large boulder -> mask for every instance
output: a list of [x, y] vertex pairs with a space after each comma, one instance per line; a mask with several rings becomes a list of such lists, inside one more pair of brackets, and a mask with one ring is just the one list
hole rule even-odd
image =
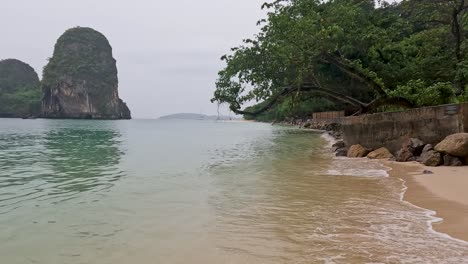
[[383, 147], [381, 148], [380, 148], [371, 152], [367, 155], [368, 158], [373, 159], [390, 159], [394, 157], [390, 151], [387, 148]]
[[118, 82], [116, 62], [112, 54], [112, 48], [104, 35], [90, 28], [77, 27], [67, 30], [57, 41], [53, 55], [44, 69], [42, 84], [43, 95], [42, 106], [42, 116], [48, 118], [75, 118], [98, 119], [131, 119], [130, 111], [125, 103], [119, 98], [118, 89]]
[[447, 154], [454, 156], [461, 157], [468, 157], [468, 133], [457, 133], [459, 134], [454, 134], [447, 137], [441, 142], [435, 146], [435, 150], [442, 153]]
[[40, 108], [41, 94], [39, 77], [33, 68], [29, 65], [21, 61], [14, 59], [0, 60], [0, 117], [21, 117], [34, 115], [38, 115], [40, 112]]
[[463, 166], [463, 164], [461, 160], [457, 157], [452, 156], [448, 154], [447, 154], [443, 156], [444, 166]]
[[366, 157], [369, 152], [369, 150], [358, 144], [359, 145], [354, 145], [349, 148], [348, 151], [347, 156], [351, 158], [357, 158]]
[[433, 150], [429, 150], [427, 151], [422, 153], [422, 154], [419, 160], [422, 163], [427, 166], [430, 166], [435, 167], [441, 165], [443, 161], [442, 159], [442, 155], [440, 153]]

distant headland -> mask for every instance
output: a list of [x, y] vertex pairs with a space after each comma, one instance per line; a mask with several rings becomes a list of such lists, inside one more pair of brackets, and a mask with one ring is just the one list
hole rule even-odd
[[219, 115], [221, 116], [215, 115], [208, 115], [192, 113], [175, 113], [177, 114], [172, 114], [159, 117], [158, 119], [163, 120], [240, 120], [240, 119], [236, 117], [225, 116]]

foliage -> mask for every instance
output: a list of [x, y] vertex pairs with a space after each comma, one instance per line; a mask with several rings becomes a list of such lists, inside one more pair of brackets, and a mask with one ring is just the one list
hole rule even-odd
[[[337, 106], [332, 102], [322, 98], [306, 98], [305, 100], [301, 101], [294, 100], [293, 98], [288, 98], [274, 107], [263, 113], [257, 116], [253, 116], [245, 115], [244, 118], [248, 120], [255, 120], [267, 122], [279, 120], [283, 120], [289, 117], [306, 118], [310, 118], [310, 113], [317, 112], [337, 110]], [[259, 104], [246, 109], [254, 111], [258, 108], [262, 106]]]
[[400, 85], [394, 90], [390, 92], [392, 95], [405, 97], [412, 101], [417, 107], [436, 105], [452, 103], [456, 101], [453, 84], [448, 82], [440, 82], [430, 85], [423, 81], [418, 79], [419, 80], [413, 80], [409, 82], [405, 85]]
[[[468, 1], [456, 0], [405, 0], [398, 3], [387, 3], [381, 0], [378, 6], [373, 0], [281, 0], [265, 3], [262, 7], [267, 9], [267, 18], [259, 21], [259, 32], [251, 39], [245, 39], [242, 45], [231, 49], [231, 53], [222, 57], [227, 66], [220, 71], [212, 102], [227, 103], [234, 112], [244, 112], [241, 106], [252, 101], [258, 102], [257, 107], [250, 107], [247, 112], [254, 112], [271, 102], [279, 101], [263, 116], [274, 115], [282, 118], [288, 115], [293, 115], [298, 107], [306, 111], [318, 110], [323, 100], [312, 100], [303, 98], [330, 96], [330, 91], [343, 96], [332, 96], [335, 101], [332, 108], [346, 108], [345, 99], [350, 97], [357, 99], [362, 110], [376, 99], [401, 98], [398, 102], [406, 100], [417, 106], [433, 105], [455, 101], [455, 93], [460, 98], [464, 98], [464, 89], [468, 82], [468, 63], [465, 57], [468, 46], [466, 39], [468, 27]], [[308, 106], [316, 104], [316, 108]]]

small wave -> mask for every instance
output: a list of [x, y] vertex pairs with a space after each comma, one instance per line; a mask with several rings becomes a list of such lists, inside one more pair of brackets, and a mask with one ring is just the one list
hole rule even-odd
[[326, 148], [327, 146], [327, 148], [331, 148], [333, 144], [335, 144], [337, 141], [338, 140], [327, 132], [325, 132], [321, 134], [321, 138], [325, 139], [327, 142]]
[[421, 207], [418, 206], [405, 200], [404, 198], [408, 188], [406, 184], [406, 181], [400, 178], [398, 178], [402, 183], [403, 187], [401, 192], [400, 195], [400, 200], [401, 202], [410, 206], [416, 209], [422, 210], [426, 213], [424, 214], [430, 219], [426, 221], [427, 226], [430, 232], [439, 236], [443, 238], [458, 242], [463, 244], [468, 245], [468, 241], [463, 240], [455, 238], [445, 233], [439, 232], [435, 230], [433, 225], [437, 223], [443, 222], [443, 218], [435, 216], [438, 214], [437, 213], [436, 211]]
[[365, 158], [359, 159], [355, 159], [339, 157], [334, 157], [330, 165], [328, 170], [323, 174], [333, 176], [346, 176], [369, 177], [389, 177], [388, 168], [384, 166], [378, 161], [372, 160]]

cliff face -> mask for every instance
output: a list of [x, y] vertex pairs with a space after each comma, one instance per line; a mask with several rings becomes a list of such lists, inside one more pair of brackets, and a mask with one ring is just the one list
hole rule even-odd
[[57, 41], [53, 55], [44, 69], [42, 84], [43, 95], [42, 104], [42, 116], [48, 118], [71, 118], [94, 119], [131, 119], [129, 107], [118, 96], [118, 82], [116, 62], [112, 55], [112, 48], [104, 35], [90, 28], [77, 27], [67, 30]]
[[25, 63], [15, 59], [8, 59], [0, 61], [0, 117], [21, 117], [34, 115], [38, 115], [40, 111], [40, 85], [38, 75], [32, 67]]

